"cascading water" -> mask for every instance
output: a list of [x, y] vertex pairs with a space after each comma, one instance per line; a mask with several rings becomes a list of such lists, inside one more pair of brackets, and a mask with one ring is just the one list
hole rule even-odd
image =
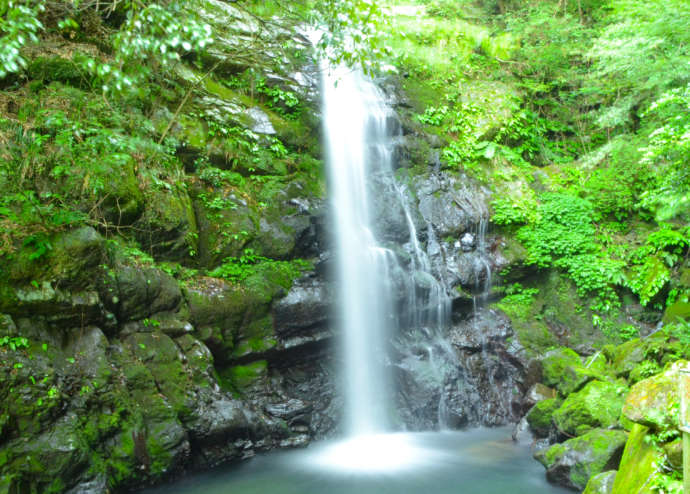
[[[386, 365], [388, 345], [393, 338], [418, 333], [422, 339], [432, 339], [439, 335], [439, 330], [450, 319], [450, 301], [445, 286], [432, 276], [430, 262], [417, 237], [417, 231], [407, 203], [405, 187], [394, 179], [392, 160], [399, 125], [393, 111], [387, 106], [380, 90], [357, 70], [340, 68], [325, 72], [323, 84], [324, 110], [324, 130], [329, 171], [331, 204], [335, 229], [335, 245], [337, 262], [338, 312], [343, 337], [342, 356], [344, 362], [345, 416], [344, 420], [346, 433], [352, 435], [379, 433], [390, 429], [392, 394], [393, 385]], [[383, 247], [375, 237], [373, 226], [375, 220], [368, 196], [374, 175], [392, 190], [391, 196], [403, 212], [409, 241], [406, 245], [409, 256], [406, 265], [402, 265], [393, 251]], [[433, 231], [429, 225], [429, 240], [434, 242]]]
[[330, 176], [330, 194], [334, 221], [339, 295], [338, 313], [343, 337], [342, 356], [344, 361], [345, 429], [349, 435], [373, 434], [387, 430], [390, 398], [390, 385], [384, 366], [385, 349], [391, 330], [392, 303], [389, 272], [394, 265], [394, 254], [380, 246], [374, 238], [367, 189], [367, 177], [370, 169], [388, 167], [389, 156], [386, 152], [386, 120], [388, 113], [375, 87], [357, 71], [340, 68], [325, 73], [323, 86], [324, 108], [324, 127]]

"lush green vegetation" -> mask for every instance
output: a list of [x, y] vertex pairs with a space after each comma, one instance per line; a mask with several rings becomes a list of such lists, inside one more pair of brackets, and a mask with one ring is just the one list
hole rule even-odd
[[515, 235], [527, 249], [527, 263], [561, 270], [574, 282], [580, 295], [591, 300], [594, 324], [619, 311], [622, 299], [632, 293], [642, 305], [661, 312], [667, 307], [690, 300], [690, 286], [679, 280], [686, 269], [690, 232], [687, 225], [690, 220], [688, 168], [689, 88], [687, 30], [682, 27], [690, 21], [690, 11], [684, 2], [645, 2], [630, 0], [576, 2], [445, 1], [417, 1], [412, 15], [398, 8], [393, 24], [397, 27], [392, 42], [399, 67], [410, 75], [404, 85], [418, 103], [416, 119], [445, 140], [441, 158], [446, 169], [462, 171], [490, 185], [494, 192], [492, 222], [509, 235]]
[[[1, 394], [0, 438], [17, 443], [37, 438], [69, 408], [77, 423], [60, 432], [64, 442], [79, 444], [79, 468], [91, 468], [115, 489], [158, 479], [173, 467], [168, 431], [194, 421], [192, 396], [219, 383], [240, 396], [268, 377], [269, 361], [278, 344], [270, 307], [306, 271], [313, 271], [313, 251], [298, 244], [312, 226], [308, 201], [322, 198], [324, 190], [316, 102], [296, 81], [308, 62], [309, 44], [300, 33], [305, 24], [325, 28], [316, 51], [334, 62], [346, 62], [403, 87], [407, 100], [400, 107], [405, 128], [437, 148], [443, 170], [491, 188], [491, 219], [499, 248], [514, 254], [497, 307], [508, 315], [520, 344], [544, 365], [542, 380], [554, 393], [527, 415], [536, 431], [576, 435], [573, 448], [609, 435], [621, 442], [625, 433], [598, 429], [667, 420], [651, 432], [632, 429], [637, 448], [661, 459], [676, 436], [667, 416], [649, 407], [651, 417], [622, 417], [626, 393], [652, 386], [672, 362], [690, 356], [690, 9], [685, 0], [409, 0], [240, 1], [223, 3], [203, 1], [0, 1], [0, 308], [0, 313]], [[47, 470], [21, 443], [0, 451], [0, 470], [17, 473], [13, 489], [30, 492], [62, 492], [63, 463]], [[678, 474], [653, 477], [658, 492], [674, 492]], [[89, 350], [75, 348], [74, 342], [95, 327]], [[410, 175], [429, 173], [428, 159], [413, 162]], [[560, 345], [599, 351], [584, 363], [578, 354]], [[553, 463], [567, 448], [561, 444], [544, 458]], [[38, 318], [16, 328], [27, 315]]]

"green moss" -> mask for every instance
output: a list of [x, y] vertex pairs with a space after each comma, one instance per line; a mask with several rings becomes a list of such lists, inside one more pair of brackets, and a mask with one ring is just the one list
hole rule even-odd
[[533, 406], [526, 415], [526, 419], [534, 433], [539, 437], [546, 437], [549, 433], [553, 426], [552, 419], [553, 413], [562, 405], [562, 400], [555, 398], [543, 400]]
[[632, 430], [627, 441], [620, 465], [613, 487], [612, 494], [652, 494], [656, 491], [653, 486], [655, 477], [660, 475], [658, 467], [663, 461], [662, 456], [649, 441], [645, 440], [648, 428], [638, 424]]
[[561, 347], [547, 352], [541, 360], [542, 368], [542, 380], [547, 386], [554, 387], [560, 390], [564, 383], [563, 378], [566, 369], [571, 368], [578, 369], [582, 368], [581, 360], [579, 355], [571, 349], [566, 347]]
[[[547, 469], [547, 479], [563, 481], [569, 486], [579, 490], [584, 489], [591, 477], [605, 471], [616, 467], [627, 438], [627, 434], [621, 431], [598, 429], [594, 429], [583, 435], [552, 446], [544, 453], [537, 454], [537, 458]], [[567, 478], [562, 478], [567, 471]]]
[[643, 340], [637, 338], [624, 343], [614, 349], [613, 362], [612, 362], [616, 375], [627, 377], [632, 370], [645, 360], [646, 349]]
[[543, 307], [543, 302], [537, 296], [525, 296], [525, 294], [517, 294], [504, 297], [501, 301], [494, 305], [504, 312], [511, 320], [512, 325], [517, 334], [520, 343], [526, 348], [530, 355], [539, 355], [557, 344], [557, 340], [549, 330], [548, 326], [544, 323], [540, 314]]
[[572, 394], [567, 397], [560, 408], [553, 413], [553, 420], [558, 429], [570, 435], [581, 435], [594, 428], [601, 427], [605, 428], [615, 426], [618, 422], [625, 398], [626, 388], [609, 383], [600, 381], [591, 381], [580, 391]]
[[583, 494], [610, 494], [617, 471], [613, 470], [609, 471], [603, 472], [593, 476], [588, 481]]
[[40, 56], [29, 63], [27, 71], [30, 78], [35, 80], [39, 80], [45, 83], [56, 81], [72, 86], [85, 88], [90, 86], [89, 76], [84, 72], [80, 68], [75, 62], [58, 56], [52, 57]]
[[690, 302], [676, 302], [676, 303], [669, 305], [664, 312], [663, 318], [663, 322], [667, 324], [681, 320], [690, 320]]
[[264, 378], [267, 373], [267, 363], [264, 359], [245, 365], [239, 365], [230, 367], [220, 372], [221, 382], [226, 389], [241, 393], [258, 381]]
[[687, 361], [680, 361], [669, 366], [664, 372], [643, 380], [633, 385], [626, 398], [623, 412], [629, 420], [653, 428], [656, 432], [673, 430], [677, 427], [680, 402], [678, 383], [679, 370], [683, 365], [687, 365]]

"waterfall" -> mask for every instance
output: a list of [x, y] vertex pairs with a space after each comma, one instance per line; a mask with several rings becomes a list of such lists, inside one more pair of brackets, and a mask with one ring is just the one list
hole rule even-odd
[[[337, 314], [342, 336], [341, 352], [344, 396], [344, 428], [347, 435], [354, 436], [377, 434], [392, 429], [394, 387], [388, 354], [391, 342], [405, 333], [407, 337], [420, 341], [437, 339], [440, 329], [450, 319], [450, 300], [447, 288], [431, 274], [431, 264], [419, 241], [408, 203], [407, 190], [394, 178], [392, 158], [400, 127], [396, 117], [379, 89], [359, 71], [342, 67], [323, 71], [323, 120], [336, 258]], [[409, 240], [404, 247], [409, 255], [404, 264], [393, 251], [384, 247], [376, 237], [374, 225], [376, 220], [371, 194], [384, 194], [383, 190], [375, 190], [371, 176], [376, 176], [378, 186], [386, 185], [391, 208], [396, 207], [403, 211]], [[429, 243], [436, 242], [429, 224]]]
[[389, 113], [376, 87], [362, 76], [360, 72], [344, 68], [324, 72], [323, 90], [324, 106], [324, 130], [327, 153], [331, 206], [333, 214], [337, 268], [338, 304], [337, 309], [343, 337], [341, 350], [344, 363], [345, 429], [349, 435], [371, 434], [387, 430], [390, 411], [390, 380], [386, 372], [385, 361], [387, 342], [391, 333], [392, 305], [389, 273], [395, 256], [379, 245], [373, 234], [370, 203], [367, 191], [367, 176], [373, 168], [390, 168], [390, 156], [388, 152], [386, 120]]

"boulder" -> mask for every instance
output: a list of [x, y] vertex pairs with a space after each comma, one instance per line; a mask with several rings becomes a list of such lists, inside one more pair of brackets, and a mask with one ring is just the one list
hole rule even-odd
[[538, 402], [530, 409], [526, 416], [526, 419], [531, 429], [537, 437], [547, 437], [553, 429], [553, 425], [552, 420], [554, 412], [561, 406], [562, 402], [560, 399], [554, 398], [550, 398]]
[[680, 403], [679, 386], [679, 369], [688, 365], [688, 361], [679, 361], [669, 366], [664, 372], [643, 380], [633, 385], [625, 401], [623, 412], [626, 418], [632, 421], [652, 428], [656, 431], [663, 431], [677, 427], [678, 421], [678, 411]]
[[627, 377], [632, 370], [645, 360], [646, 349], [643, 339], [635, 338], [616, 347], [613, 353], [613, 365], [616, 376]]
[[571, 435], [581, 435], [594, 428], [604, 428], [611, 427], [617, 424], [625, 398], [626, 388], [606, 382], [598, 381], [591, 381], [580, 391], [572, 394], [567, 397], [559, 409], [554, 412], [553, 417], [554, 424], [561, 432]]
[[207, 402], [198, 402], [193, 413], [193, 418], [185, 422], [185, 426], [188, 430], [193, 444], [203, 447], [237, 439], [249, 437], [251, 429], [258, 425], [250, 423], [250, 417], [240, 401], [227, 398], [221, 398]]
[[580, 490], [584, 489], [591, 477], [605, 471], [617, 467], [628, 435], [622, 431], [598, 429], [594, 429], [583, 435], [552, 446], [547, 450], [538, 452], [535, 456], [547, 469], [546, 476], [549, 481], [571, 488]]
[[569, 348], [563, 347], [547, 352], [542, 359], [543, 379], [544, 383], [549, 386], [556, 387], [562, 395], [567, 395], [580, 389], [588, 382], [602, 377], [599, 373], [582, 365], [579, 355]]

